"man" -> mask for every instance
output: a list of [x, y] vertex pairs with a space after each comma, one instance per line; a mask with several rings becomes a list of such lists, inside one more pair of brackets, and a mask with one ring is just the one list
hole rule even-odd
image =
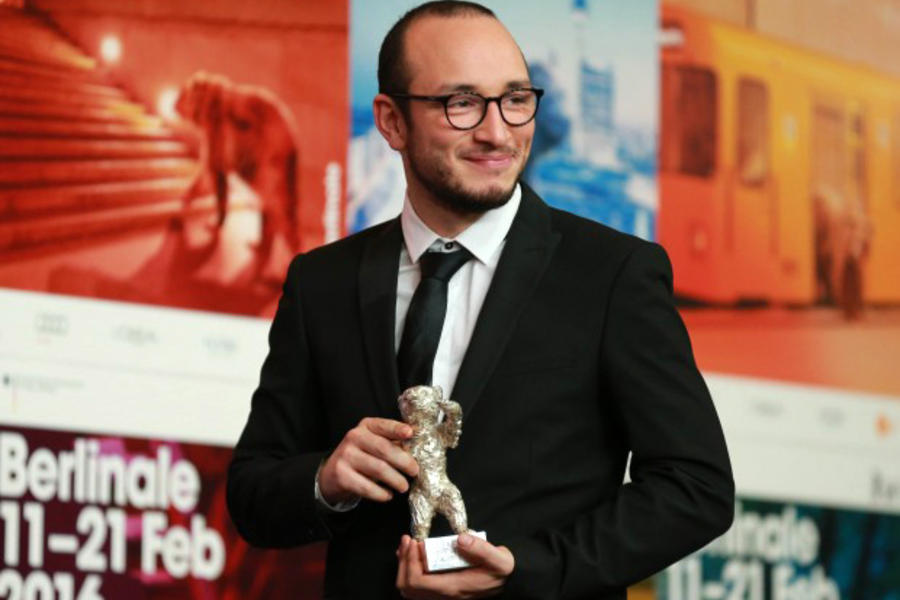
[[[291, 265], [270, 335], [270, 347], [248, 421], [230, 468], [228, 503], [238, 530], [253, 544], [283, 547], [330, 538], [324, 594], [336, 598], [423, 598], [503, 596], [513, 598], [625, 598], [625, 586], [645, 578], [724, 532], [732, 518], [733, 484], [723, 436], [705, 385], [693, 362], [688, 336], [671, 302], [671, 272], [665, 253], [657, 246], [546, 206], [518, 177], [529, 154], [540, 91], [532, 91], [527, 68], [516, 42], [489, 10], [468, 2], [435, 2], [410, 11], [387, 34], [379, 58], [379, 92], [374, 101], [375, 125], [403, 159], [408, 188], [402, 217], [298, 257]], [[399, 444], [413, 433], [400, 419], [395, 399], [410, 381], [396, 363], [405, 361], [404, 331], [422, 269], [433, 251], [468, 252], [473, 256], [448, 280], [446, 315], [433, 364], [432, 380], [464, 407], [463, 432], [457, 448], [448, 452], [448, 473], [466, 500], [470, 528], [487, 531], [488, 542], [460, 535], [459, 550], [474, 567], [441, 575], [423, 572], [421, 546], [409, 539], [408, 477], [417, 474], [417, 465]], [[447, 533], [446, 523], [437, 519], [431, 535]], [[631, 483], [622, 485], [629, 450]]]

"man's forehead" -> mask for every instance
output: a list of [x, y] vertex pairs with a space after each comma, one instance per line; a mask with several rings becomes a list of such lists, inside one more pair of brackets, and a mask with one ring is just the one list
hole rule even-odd
[[430, 86], [429, 92], [442, 91], [484, 91], [485, 86], [496, 89], [521, 87], [529, 82], [527, 67], [517, 44], [505, 27], [496, 19], [485, 16], [462, 16], [446, 17], [428, 16], [415, 21], [407, 32], [404, 51], [412, 81]]
[[[440, 94], [458, 92], [480, 92], [483, 86], [477, 83], [446, 81], [435, 91]], [[511, 90], [520, 89], [531, 85], [530, 79], [525, 78], [516, 78], [500, 84], [503, 90]]]

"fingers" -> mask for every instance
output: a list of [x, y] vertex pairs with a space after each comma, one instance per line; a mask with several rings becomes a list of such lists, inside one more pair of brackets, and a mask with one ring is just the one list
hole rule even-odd
[[407, 536], [403, 536], [405, 543], [405, 554], [400, 556], [405, 559], [400, 562], [405, 564], [405, 568], [404, 579], [402, 580], [401, 595], [411, 598], [424, 595], [427, 590], [426, 580], [424, 579], [423, 558], [420, 545], [421, 543]]
[[410, 538], [406, 535], [402, 535], [400, 544], [396, 553], [398, 558], [398, 570], [396, 580], [396, 587], [401, 590], [405, 590], [408, 585], [408, 567], [407, 546]]
[[408, 580], [410, 583], [419, 582], [425, 573], [424, 567], [425, 559], [424, 555], [423, 542], [418, 541], [410, 538], [407, 545], [408, 555]]
[[338, 473], [338, 482], [342, 490], [349, 495], [381, 502], [386, 502], [392, 499], [393, 495], [390, 491], [379, 485], [370, 478], [362, 474], [343, 463], [336, 468], [342, 471]]
[[401, 539], [400, 546], [397, 551], [398, 561], [398, 569], [396, 584], [402, 597], [418, 599], [470, 597], [483, 597], [495, 595], [501, 591], [508, 575], [512, 572], [514, 562], [511, 552], [503, 546], [496, 546], [467, 534], [460, 536], [461, 544], [459, 548], [473, 563], [473, 567], [466, 569], [444, 573], [431, 574], [425, 573], [424, 549], [421, 542], [417, 542], [405, 534]]
[[412, 427], [402, 422], [379, 418], [366, 418], [348, 432], [333, 453], [328, 457], [319, 474], [319, 488], [326, 502], [333, 503], [359, 497], [381, 502], [386, 502], [392, 498], [391, 489], [404, 494], [409, 486], [404, 473], [414, 477], [418, 472], [418, 465], [411, 455], [400, 447], [398, 442], [412, 436]]
[[[376, 433], [370, 429], [366, 430], [360, 427], [351, 431], [348, 436], [355, 432], [354, 444], [367, 454], [377, 457], [389, 464], [390, 466], [411, 476], [416, 476], [418, 472], [418, 465], [410, 454], [389, 440], [395, 438], [387, 438]], [[406, 424], [400, 424], [408, 429], [411, 436], [411, 429]], [[388, 421], [383, 418], [378, 421]]]
[[373, 433], [381, 437], [393, 440], [405, 440], [412, 436], [413, 432], [411, 427], [405, 423], [398, 421], [389, 419], [373, 417], [369, 417], [362, 420], [360, 424]]
[[[370, 480], [380, 482], [401, 493], [408, 491], [409, 485], [407, 479], [388, 462], [366, 452], [365, 449], [354, 449], [351, 461], [357, 472]], [[415, 460], [410, 459], [415, 465]]]
[[420, 543], [413, 539], [408, 535], [403, 535], [397, 553], [399, 562], [396, 585], [403, 598], [417, 598], [434, 597], [436, 594], [430, 593], [423, 575], [423, 561], [420, 550]]
[[512, 554], [505, 546], [495, 546], [484, 540], [468, 533], [458, 535], [456, 545], [458, 552], [472, 564], [481, 566], [489, 570], [502, 575], [507, 575], [511, 573], [514, 567], [514, 559]]

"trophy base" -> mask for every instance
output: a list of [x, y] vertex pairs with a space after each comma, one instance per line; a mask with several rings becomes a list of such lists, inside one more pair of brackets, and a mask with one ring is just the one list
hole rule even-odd
[[[458, 536], [454, 534], [446, 536], [425, 539], [425, 546], [426, 564], [427, 572], [432, 573], [465, 568], [472, 565], [456, 552], [455, 543]], [[469, 533], [486, 541], [486, 532], [482, 531], [478, 532], [470, 531]]]

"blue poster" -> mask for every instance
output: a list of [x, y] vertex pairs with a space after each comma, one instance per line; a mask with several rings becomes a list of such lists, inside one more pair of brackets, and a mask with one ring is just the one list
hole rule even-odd
[[[526, 56], [534, 86], [545, 89], [537, 119], [532, 151], [523, 178], [550, 204], [647, 239], [654, 239], [657, 204], [656, 181], [656, 153], [658, 101], [657, 9], [656, 1], [618, 2], [611, 0], [582, 0], [551, 2], [535, 0], [500, 0], [484, 2], [511, 31]], [[351, 138], [348, 161], [348, 232], [354, 232], [393, 217], [400, 211], [406, 187], [400, 157], [387, 146], [372, 122], [372, 100], [377, 92], [377, 55], [383, 37], [393, 23], [417, 2], [394, 0], [376, 3], [353, 0], [351, 6]]]
[[716, 600], [729, 598], [756, 600], [838, 600], [842, 598], [900, 600], [900, 515], [887, 513], [744, 499], [737, 502], [734, 522], [729, 531], [704, 549], [672, 566], [657, 580], [659, 600]]

